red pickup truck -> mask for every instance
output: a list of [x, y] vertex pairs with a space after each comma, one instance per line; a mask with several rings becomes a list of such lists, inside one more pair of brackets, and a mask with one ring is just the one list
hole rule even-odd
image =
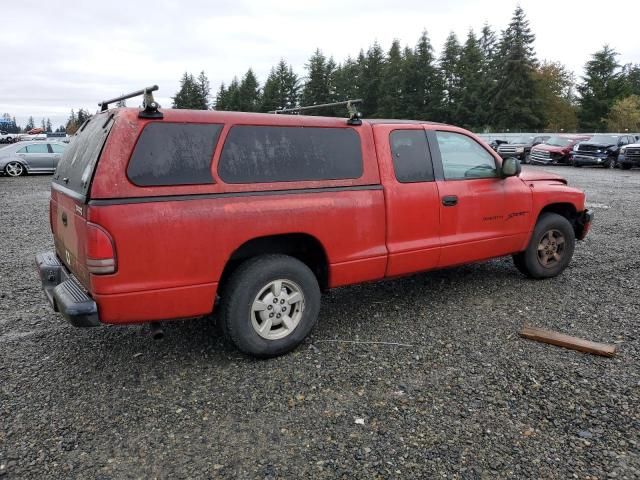
[[502, 159], [471, 132], [449, 125], [415, 121], [381, 120], [348, 121], [338, 118], [188, 110], [140, 111], [127, 107], [100, 112], [84, 124], [65, 152], [51, 183], [50, 219], [56, 250], [39, 254], [36, 259], [44, 290], [53, 307], [74, 325], [127, 324], [202, 316], [217, 310], [226, 336], [243, 351], [263, 358], [293, 350], [308, 335], [318, 318], [321, 290], [511, 255], [517, 268], [531, 278], [550, 278], [564, 271], [573, 255], [575, 240], [585, 237], [592, 219], [582, 191], [569, 187], [562, 177], [542, 171], [521, 171], [517, 159]]

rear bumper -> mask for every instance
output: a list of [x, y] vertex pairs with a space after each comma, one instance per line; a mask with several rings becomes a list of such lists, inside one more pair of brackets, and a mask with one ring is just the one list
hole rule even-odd
[[44, 292], [49, 302], [53, 306], [54, 310], [60, 312], [68, 322], [77, 327], [88, 327], [99, 326], [101, 323], [99, 318], [97, 304], [85, 291], [74, 276], [69, 272], [54, 252], [44, 252], [37, 255], [35, 260]]

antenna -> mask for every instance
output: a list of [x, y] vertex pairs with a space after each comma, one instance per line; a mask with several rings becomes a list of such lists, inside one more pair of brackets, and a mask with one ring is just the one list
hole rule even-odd
[[322, 104], [289, 108], [270, 111], [268, 113], [276, 114], [291, 113], [298, 113], [300, 112], [318, 109], [345, 105], [349, 115], [347, 122], [350, 125], [360, 125], [362, 124], [360, 111], [359, 113], [354, 104], [363, 103], [363, 99], [354, 99], [345, 101]]
[[101, 112], [108, 110], [110, 104], [123, 102], [127, 99], [142, 95], [143, 95], [143, 100], [142, 104], [143, 108], [139, 113], [139, 118], [163, 118], [163, 113], [158, 110], [160, 106], [154, 99], [152, 92], [159, 89], [158, 85], [154, 85], [137, 91], [98, 103], [98, 106], [101, 107]]

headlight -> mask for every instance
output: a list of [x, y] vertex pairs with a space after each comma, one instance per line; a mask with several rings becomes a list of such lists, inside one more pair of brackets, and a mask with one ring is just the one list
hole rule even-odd
[[516, 149], [516, 153], [523, 153], [524, 151], [524, 147], [517, 147]]

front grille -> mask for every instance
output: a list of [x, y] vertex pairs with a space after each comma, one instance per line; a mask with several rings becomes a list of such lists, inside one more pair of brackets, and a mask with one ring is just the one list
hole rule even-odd
[[539, 150], [535, 150], [534, 148], [531, 153], [531, 160], [540, 161], [544, 161], [544, 162], [548, 161], [551, 157], [551, 155], [549, 151]]
[[640, 161], [640, 148], [627, 148], [625, 152], [625, 158], [631, 160], [636, 161]]
[[516, 152], [517, 147], [508, 145], [500, 145], [498, 148], [498, 153], [505, 154], [515, 154]]
[[599, 152], [597, 151], [601, 148], [600, 147], [593, 145], [586, 145], [580, 144], [578, 147], [578, 151], [583, 152]]

